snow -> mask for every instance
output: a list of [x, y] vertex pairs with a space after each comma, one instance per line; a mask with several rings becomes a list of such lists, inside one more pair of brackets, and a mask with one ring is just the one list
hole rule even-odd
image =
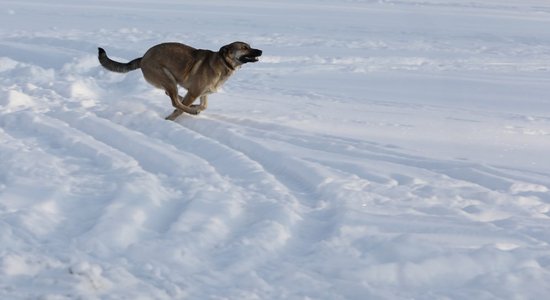
[[[0, 1], [0, 299], [544, 299], [550, 292], [550, 158], [550, 4], [545, 0], [472, 0], [370, 0], [188, 1], [61, 0], [51, 4], [36, 0]], [[181, 116], [175, 123], [163, 120], [172, 111], [168, 97], [145, 82], [140, 71], [117, 75], [100, 68], [95, 53], [100, 45], [115, 59], [126, 61], [140, 56], [151, 46], [161, 42], [176, 41], [213, 51], [238, 39], [265, 51], [259, 63], [244, 65], [209, 102], [209, 108], [198, 116]]]

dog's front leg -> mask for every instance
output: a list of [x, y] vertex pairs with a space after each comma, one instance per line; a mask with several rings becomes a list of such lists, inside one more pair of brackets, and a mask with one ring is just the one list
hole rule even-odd
[[[190, 108], [196, 110], [196, 113], [193, 114], [199, 114], [199, 113], [207, 108], [208, 104], [207, 96], [205, 95], [200, 97], [200, 104], [198, 105], [190, 105]], [[174, 120], [181, 115], [184, 111], [181, 110], [176, 108], [173, 112], [173, 113], [166, 117], [165, 119], [168, 120]], [[184, 97], [179, 96], [179, 98], [183, 103]]]
[[[173, 106], [176, 108], [170, 115], [165, 118], [167, 120], [174, 120], [178, 117], [185, 112], [191, 114], [195, 115], [201, 112], [198, 107], [192, 107], [191, 105], [196, 98], [195, 94], [189, 92], [183, 97], [176, 95], [169, 95], [172, 101]], [[202, 99], [201, 102], [202, 104]]]

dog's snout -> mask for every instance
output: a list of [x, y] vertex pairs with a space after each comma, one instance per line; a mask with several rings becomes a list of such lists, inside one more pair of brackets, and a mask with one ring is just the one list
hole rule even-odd
[[258, 49], [253, 49], [254, 51], [254, 55], [257, 56], [261, 56], [263, 52], [262, 50]]

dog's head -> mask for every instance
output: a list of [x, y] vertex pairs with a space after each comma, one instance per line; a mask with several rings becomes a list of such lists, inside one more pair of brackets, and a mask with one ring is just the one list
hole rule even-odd
[[225, 61], [229, 63], [233, 67], [237, 67], [241, 65], [246, 63], [257, 62], [260, 55], [262, 55], [262, 50], [251, 48], [249, 44], [242, 42], [234, 42], [220, 48], [219, 53]]

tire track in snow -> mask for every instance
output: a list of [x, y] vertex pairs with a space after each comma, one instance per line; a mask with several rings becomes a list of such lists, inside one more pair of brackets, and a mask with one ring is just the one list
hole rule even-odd
[[[127, 214], [123, 211], [132, 209], [136, 210], [127, 217], [137, 227], [147, 226], [158, 234], [169, 230], [173, 223], [177, 222], [188, 203], [188, 199], [193, 199], [201, 193], [199, 184], [201, 180], [207, 181], [211, 178], [215, 183], [219, 180], [205, 162], [189, 153], [181, 153], [170, 145], [128, 129], [108, 120], [100, 118], [90, 113], [83, 115], [77, 112], [56, 112], [55, 117], [59, 118], [81, 131], [135, 160], [145, 173], [143, 179], [135, 184], [125, 183], [118, 196], [120, 202], [113, 209], [112, 214]], [[105, 219], [112, 218], [107, 215]]]
[[[162, 176], [166, 177], [179, 175], [177, 169], [190, 168], [184, 164], [187, 160], [176, 157], [168, 151], [158, 151], [145, 145], [134, 145], [141, 140], [124, 131], [116, 131], [109, 122], [99, 123], [90, 114], [82, 116], [79, 112], [56, 112], [36, 115], [28, 112], [11, 114], [3, 118], [4, 127], [19, 137], [28, 139], [33, 143], [30, 147], [40, 149], [60, 164], [53, 170], [71, 170], [69, 174], [63, 175], [67, 181], [59, 184], [69, 186], [70, 191], [62, 191], [67, 197], [80, 199], [77, 205], [68, 203], [61, 213], [63, 218], [75, 223], [69, 226], [59, 226], [60, 230], [77, 230], [72, 234], [84, 240], [91, 236], [103, 236], [105, 241], [114, 241], [123, 247], [143, 237], [150, 237], [169, 230], [171, 224], [178, 220], [187, 202], [177, 200], [182, 197], [182, 190], [175, 185], [164, 183]], [[87, 226], [81, 225], [82, 218], [78, 216], [80, 212], [87, 217]], [[82, 186], [87, 189], [96, 193], [88, 196]], [[160, 164], [158, 159], [166, 158], [165, 164]], [[112, 135], [104, 135], [101, 130], [106, 130]], [[198, 192], [189, 191], [190, 198]], [[107, 194], [97, 194], [97, 191], [107, 191]], [[27, 125], [15, 127], [19, 123]], [[133, 147], [130, 152], [126, 146]], [[86, 168], [78, 168], [81, 164]], [[68, 167], [64, 162], [69, 161]]]
[[[324, 195], [320, 195], [318, 186], [307, 183], [289, 186], [290, 179], [272, 172], [272, 165], [265, 166], [265, 160], [259, 160], [248, 152], [249, 148], [239, 149], [216, 136], [211, 136], [192, 126], [188, 126], [192, 122], [209, 132], [219, 130], [222, 135], [229, 136], [223, 132], [224, 125], [200, 118], [185, 119], [183, 126], [168, 122], [159, 124], [157, 119], [154, 126], [150, 126], [147, 121], [141, 122], [131, 121], [125, 125], [137, 131], [171, 145], [182, 151], [192, 153], [208, 162], [218, 173], [232, 184], [237, 186], [243, 191], [242, 195], [247, 199], [241, 222], [234, 225], [230, 244], [220, 249], [224, 256], [254, 257], [257, 264], [265, 260], [268, 253], [274, 254], [276, 250], [285, 245], [288, 238], [295, 238], [292, 247], [299, 247], [325, 239], [333, 230], [330, 225], [333, 217], [331, 212], [325, 211], [324, 201], [333, 196], [328, 186]], [[269, 152], [260, 145], [251, 144], [258, 154], [282, 159], [281, 163], [289, 163], [285, 160], [292, 158], [283, 153]], [[321, 169], [313, 171], [316, 165], [305, 162], [306, 168], [313, 174], [319, 174], [319, 185], [338, 184], [330, 182], [330, 174], [321, 175], [326, 171]], [[247, 243], [252, 240], [262, 251], [254, 253], [248, 253]], [[300, 219], [299, 215], [308, 215], [313, 217], [305, 221]], [[302, 161], [297, 161], [293, 164], [300, 164], [296, 168], [303, 167]], [[317, 201], [319, 197], [324, 199]]]
[[[238, 133], [241, 128], [230, 123], [209, 118], [184, 119], [182, 125], [237, 152], [241, 153], [260, 166], [269, 174], [286, 187], [303, 208], [301, 212], [302, 218], [292, 229], [292, 240], [288, 245], [300, 253], [313, 251], [312, 247], [331, 236], [335, 232], [334, 224], [339, 223], [335, 220], [341, 218], [338, 212], [340, 201], [347, 197], [363, 197], [365, 182], [354, 176], [341, 172], [336, 172], [318, 164], [310, 162], [276, 149], [268, 149], [259, 142], [253, 140], [247, 129], [242, 133]], [[360, 181], [359, 185], [350, 188], [351, 192], [340, 195], [344, 185], [353, 185], [354, 181]]]
[[[496, 249], [508, 250], [518, 247], [538, 248], [544, 242], [530, 235], [520, 234], [491, 222], [487, 224], [473, 223], [458, 212], [445, 212], [431, 207], [423, 213], [410, 211], [417, 205], [429, 201], [430, 196], [419, 194], [412, 203], [403, 197], [408, 195], [418, 180], [429, 187], [434, 184], [433, 177], [444, 183], [470, 187], [483, 200], [491, 199], [486, 187], [446, 176], [427, 163], [432, 163], [437, 166], [436, 160], [430, 160], [410, 155], [399, 156], [399, 152], [371, 145], [356, 144], [351, 147], [337, 138], [330, 142], [324, 137], [305, 136], [297, 137], [285, 130], [274, 130], [278, 134], [270, 134], [266, 131], [257, 131], [234, 124], [208, 118], [191, 118], [182, 120], [182, 125], [238, 151], [257, 162], [284, 184], [288, 184], [298, 200], [308, 205], [310, 210], [302, 214], [303, 218], [293, 230], [293, 239], [288, 243], [292, 253], [299, 253], [304, 256], [291, 258], [299, 262], [300, 270], [294, 270], [304, 278], [314, 281], [314, 274], [326, 274], [342, 280], [354, 278], [353, 274], [360, 273], [375, 285], [383, 285], [389, 280], [403, 281], [411, 285], [426, 286], [435, 280], [446, 282], [455, 276], [445, 272], [446, 268], [459, 268], [461, 264], [474, 264], [469, 255], [492, 255], [502, 262], [498, 270], [505, 272], [514, 268], [514, 262], [506, 252], [495, 252], [486, 246], [491, 245]], [[327, 182], [317, 179], [326, 176], [342, 176], [341, 184], [345, 184], [350, 170], [336, 171], [326, 164], [315, 164], [308, 160], [318, 160], [324, 154], [329, 160], [345, 157], [352, 160], [366, 156], [367, 163], [379, 160], [382, 166], [391, 165], [390, 172], [381, 169], [382, 175], [393, 180], [396, 184], [383, 184], [378, 190], [370, 183], [359, 191], [362, 196], [377, 193], [393, 198], [380, 205], [385, 207], [395, 201], [399, 204], [391, 215], [391, 209], [380, 209], [378, 214], [371, 212], [369, 204], [361, 209], [354, 207], [349, 193], [325, 193], [321, 187]], [[386, 262], [383, 255], [348, 266], [343, 260], [340, 266], [349, 271], [328, 267], [319, 269], [314, 262], [323, 259], [323, 253], [330, 253], [333, 260], [340, 255], [351, 255], [368, 252], [373, 247], [384, 252], [399, 251], [395, 247], [408, 244], [412, 245], [426, 244], [425, 253], [412, 254], [414, 264], [397, 262]], [[458, 285], [494, 270], [492, 264], [488, 263], [467, 269], [456, 278]], [[266, 149], [262, 144], [262, 139], [269, 139], [271, 145], [277, 145], [277, 135], [282, 132], [286, 133], [277, 149]], [[451, 247], [460, 252], [453, 256], [441, 254], [441, 247]], [[415, 278], [416, 268], [428, 268], [424, 278]], [[327, 199], [323, 207], [313, 208], [312, 203], [323, 198]], [[447, 195], [435, 190], [426, 193], [435, 193], [442, 201]], [[445, 268], [429, 268], [435, 262], [441, 263]], [[344, 190], [343, 186], [335, 186], [328, 190]], [[317, 145], [329, 145], [328, 149], [319, 149]], [[349, 244], [341, 246], [343, 240], [352, 240]], [[380, 273], [387, 274], [387, 278], [380, 280]], [[290, 182], [295, 179], [304, 180], [298, 184]], [[278, 164], [292, 164], [285, 169]], [[301, 156], [309, 151], [310, 159]], [[364, 238], [374, 232], [374, 238]], [[311, 178], [304, 178], [305, 174], [311, 174]], [[464, 252], [457, 249], [473, 249]], [[433, 224], [444, 224], [435, 228]], [[308, 151], [298, 150], [301, 146]], [[311, 253], [316, 253], [314, 258], [310, 257]], [[408, 171], [415, 175], [407, 176]]]
[[[410, 168], [420, 171], [426, 171], [435, 175], [441, 175], [463, 182], [473, 184], [490, 191], [508, 192], [517, 181], [543, 186], [549, 182], [550, 174], [535, 173], [519, 170], [512, 172], [498, 167], [458, 160], [444, 160], [433, 158], [428, 158], [396, 151], [394, 147], [389, 147], [347, 138], [325, 135], [315, 136], [315, 138], [302, 134], [291, 128], [273, 125], [278, 130], [270, 130], [262, 123], [250, 120], [241, 120], [221, 117], [231, 123], [241, 126], [246, 126], [248, 134], [260, 138], [266, 138], [313, 151], [322, 151], [345, 158], [360, 160], [369, 160], [375, 162], [382, 162]], [[370, 172], [366, 172], [365, 177], [378, 182], [385, 181]], [[337, 168], [345, 173], [347, 169]], [[391, 182], [394, 178], [390, 177], [386, 178]], [[358, 175], [364, 174], [363, 169]]]
[[[115, 246], [125, 247], [144, 238], [151, 238], [168, 230], [172, 224], [178, 220], [187, 203], [181, 200], [182, 191], [158, 177], [158, 170], [143, 170], [142, 165], [149, 167], [155, 164], [150, 161], [143, 164], [139, 155], [131, 156], [134, 152], [126, 153], [115, 147], [121, 145], [97, 138], [85, 129], [92, 127], [102, 130], [97, 123], [88, 122], [94, 118], [87, 116], [82, 117], [78, 112], [60, 112], [36, 115], [27, 111], [9, 115], [1, 120], [3, 127], [22, 140], [29, 140], [29, 148], [39, 149], [53, 166], [52, 171], [67, 172], [67, 174], [56, 174], [66, 180], [58, 183], [61, 189], [53, 188], [54, 194], [50, 196], [44, 195], [45, 189], [39, 197], [45, 197], [44, 205], [37, 205], [37, 210], [47, 213], [53, 210], [59, 219], [66, 220], [49, 231], [49, 235], [53, 237], [60, 234], [74, 236], [83, 241], [100, 239]], [[141, 154], [162, 155], [146, 148], [135, 148], [136, 152], [148, 150]], [[57, 202], [55, 198], [74, 198], [75, 201]], [[38, 195], [26, 195], [26, 198], [33, 199]], [[117, 136], [120, 143], [129, 142]], [[31, 186], [30, 190], [39, 190], [39, 187]], [[191, 191], [188, 197], [192, 197], [196, 192]], [[92, 247], [102, 247], [102, 245], [88, 245]], [[169, 165], [161, 165], [159, 170]], [[181, 168], [182, 159], [176, 159], [180, 163]], [[10, 124], [19, 124], [16, 128]], [[47, 206], [50, 202], [54, 207]], [[177, 163], [172, 164], [177, 168]], [[32, 168], [38, 168], [33, 164]], [[47, 182], [46, 176], [43, 180]]]
[[[158, 207], [143, 201], [137, 201], [143, 195], [132, 192], [128, 195], [119, 195], [117, 201], [107, 209], [105, 214], [92, 233], [95, 237], [100, 236], [104, 240], [120, 240], [117, 246], [126, 247], [139, 240], [154, 238], [150, 233], [144, 231], [140, 219], [147, 218], [155, 220], [162, 219], [161, 225], [147, 225], [147, 229], [151, 228], [160, 233], [184, 235], [185, 244], [189, 244], [187, 256], [206, 257], [225, 255], [247, 257], [250, 263], [259, 263], [266, 260], [269, 255], [285, 244], [290, 234], [289, 228], [297, 217], [295, 200], [279, 187], [273, 187], [273, 181], [269, 178], [260, 181], [259, 186], [252, 188], [242, 185], [242, 181], [254, 182], [263, 175], [260, 170], [237, 153], [225, 147], [218, 147], [207, 141], [197, 141], [197, 136], [184, 135], [170, 128], [168, 140], [161, 134], [161, 139], [146, 135], [90, 114], [82, 116], [76, 113], [55, 113], [59, 117], [79, 129], [133, 158], [150, 173], [155, 173], [161, 177], [193, 177], [190, 185], [199, 185], [196, 195], [184, 192], [192, 186], [184, 184], [180, 187], [174, 187], [175, 181], [163, 178], [153, 186], [161, 184], [180, 191], [180, 195], [170, 200], [172, 204], [181, 201], [185, 202], [175, 207], [169, 204]], [[250, 178], [243, 177], [239, 186], [234, 184], [240, 180], [227, 181], [228, 172], [233, 173], [230, 178], [234, 179], [239, 170], [253, 173]], [[184, 149], [173, 147], [178, 143], [169, 143], [173, 138], [185, 142], [190, 139], [198, 143]], [[156, 166], [156, 158], [148, 159], [152, 155], [166, 159], [169, 165], [163, 164]], [[114, 231], [107, 229], [120, 225], [120, 220], [130, 225]], [[246, 245], [252, 240], [257, 246], [253, 253]], [[222, 262], [230, 271], [233, 261]], [[205, 161], [197, 154], [206, 149]], [[170, 126], [174, 125], [161, 120], [154, 120]], [[220, 161], [218, 155], [230, 157]], [[264, 189], [268, 191], [267, 195], [261, 194]], [[220, 174], [215, 166], [223, 170]], [[207, 160], [216, 162], [213, 166]], [[110, 232], [106, 237], [102, 232]], [[101, 247], [92, 243], [91, 247]], [[127, 148], [132, 141], [131, 149]], [[209, 251], [217, 252], [209, 255]]]
[[[268, 132], [255, 129], [265, 127], [262, 123], [249, 120], [243, 121], [223, 117], [229, 121], [248, 128], [248, 132], [258, 137], [267, 136], [272, 139], [314, 151], [322, 151], [332, 154], [336, 154], [359, 160], [381, 161], [397, 165], [401, 165], [413, 168], [420, 169], [478, 185], [489, 190], [506, 191], [517, 181], [525, 181], [540, 185], [547, 184], [550, 174], [543, 174], [527, 173], [520, 170], [516, 170], [518, 174], [513, 175], [507, 170], [502, 170], [495, 166], [489, 166], [457, 160], [443, 160], [418, 156], [397, 151], [393, 148], [347, 138], [325, 135], [316, 136], [314, 140], [309, 136], [297, 133], [295, 129], [274, 125], [280, 129]], [[289, 133], [283, 136], [277, 132]], [[366, 177], [372, 177], [373, 174], [367, 174]]]
[[[235, 190], [239, 193], [240, 200], [234, 199], [230, 201], [242, 202], [242, 213], [231, 226], [228, 242], [225, 246], [219, 248], [214, 256], [247, 257], [249, 262], [260, 263], [284, 245], [291, 234], [303, 208], [293, 192], [280, 182], [260, 164], [243, 153], [227, 146], [216, 139], [212, 139], [178, 124], [154, 119], [155, 126], [149, 126], [146, 121], [137, 123], [132, 122], [124, 125], [173, 147], [184, 153], [190, 153], [204, 160]], [[250, 249], [246, 246], [251, 240], [258, 246], [255, 253], [249, 253]], [[224, 262], [230, 270], [232, 262]]]
[[[229, 187], [227, 199], [214, 199], [216, 204], [212, 204], [212, 199], [198, 199], [188, 204], [180, 219], [167, 234], [178, 234], [169, 240], [163, 238], [151, 245], [147, 242], [142, 242], [138, 252], [145, 251], [158, 252], [159, 243], [166, 244], [169, 250], [173, 239], [181, 240], [187, 246], [182, 249], [182, 267], [193, 273], [194, 266], [188, 265], [190, 261], [198, 260], [216, 264], [211, 268], [217, 270], [215, 276], [226, 278], [232, 274], [237, 277], [243, 269], [256, 269], [273, 268], [272, 262], [283, 250], [294, 236], [300, 224], [300, 215], [304, 209], [292, 192], [279, 182], [259, 164], [242, 153], [226, 146], [216, 140], [204, 136], [177, 124], [157, 119], [155, 115], [153, 120], [146, 119], [136, 123], [133, 116], [129, 118], [131, 124], [113, 126], [126, 128], [139, 136], [144, 135], [148, 141], [157, 143], [163, 147], [172, 147], [183, 155], [200, 158], [216, 171]], [[238, 214], [231, 213], [224, 202], [230, 202], [240, 208]], [[156, 126], [150, 126], [149, 122], [154, 122]], [[111, 122], [101, 118], [101, 122]], [[206, 242], [204, 236], [210, 236]], [[257, 274], [262, 278], [265, 274]], [[228, 213], [233, 216], [226, 217]]]
[[202, 118], [195, 120], [186, 120], [182, 125], [202, 135], [217, 141], [235, 151], [242, 153], [252, 160], [256, 162], [275, 177], [280, 182], [286, 186], [288, 190], [292, 191], [296, 197], [303, 200], [319, 198], [318, 188], [325, 183], [329, 176], [321, 169], [317, 169], [315, 165], [309, 163], [295, 157], [276, 150], [270, 149], [242, 134], [235, 133], [239, 129], [226, 122], [219, 121], [209, 118]]
[[174, 126], [174, 124], [158, 124], [163, 130], [154, 129], [150, 126], [142, 124], [123, 124], [142, 134], [155, 138], [182, 151], [190, 153], [201, 158], [208, 163], [223, 177], [229, 180], [234, 184], [240, 186], [244, 189], [253, 191], [281, 198], [289, 198], [288, 202], [292, 203], [290, 192], [268, 172], [256, 161], [251, 159], [244, 153], [227, 146], [216, 139], [212, 139], [204, 135], [180, 125]]
[[[373, 208], [373, 199], [377, 201], [383, 212], [388, 213], [388, 207], [396, 203], [395, 210], [397, 212], [413, 208], [422, 213], [439, 214], [444, 217], [453, 210], [472, 219], [484, 222], [490, 222], [489, 226], [499, 226], [494, 222], [511, 216], [511, 210], [520, 211], [527, 215], [544, 213], [547, 187], [543, 184], [544, 178], [541, 174], [521, 173], [511, 175], [495, 167], [460, 161], [445, 161], [404, 154], [389, 148], [339, 137], [304, 135], [293, 129], [253, 121], [227, 120], [210, 119], [185, 120], [183, 125], [217, 140], [246, 154], [272, 172], [283, 182], [290, 183], [294, 189], [307, 186], [297, 198], [340, 199], [359, 198], [357, 202], [368, 208]], [[344, 185], [354, 181], [361, 182], [357, 179], [362, 178], [365, 183], [358, 189], [358, 193], [337, 193], [344, 190]], [[271, 145], [276, 145], [275, 141], [280, 142], [279, 150], [266, 149], [261, 146], [262, 139], [269, 140]], [[531, 196], [533, 203], [527, 206], [521, 201], [522, 193]], [[513, 191], [518, 183], [528, 190], [517, 193]], [[317, 179], [324, 176], [332, 178], [332, 183]], [[284, 157], [275, 162], [269, 161], [262, 158]], [[446, 188], [438, 189], [438, 183], [444, 187], [456, 186], [451, 192]], [[292, 164], [291, 168], [280, 168], [277, 164]], [[369, 165], [369, 171], [365, 173], [360, 166]], [[323, 185], [328, 185], [330, 193], [324, 193]], [[303, 180], [303, 184], [292, 183], [294, 179]], [[396, 202], [389, 198], [390, 196], [402, 198]], [[527, 241], [533, 241], [531, 236], [522, 236]], [[290, 158], [285, 151], [294, 153], [295, 157]], [[381, 175], [371, 176], [377, 169]], [[295, 169], [301, 169], [296, 174], [292, 174]], [[348, 168], [355, 162], [354, 168]], [[412, 208], [410, 201], [416, 204]], [[407, 173], [415, 174], [409, 177]], [[515, 239], [520, 237], [510, 235]]]
[[[308, 163], [308, 161], [321, 163], [323, 157], [329, 156], [334, 160], [350, 163], [355, 160], [364, 166], [364, 161], [382, 162], [395, 166], [422, 170], [437, 175], [445, 176], [476, 185], [485, 189], [495, 191], [508, 191], [515, 181], [519, 180], [530, 181], [528, 176], [509, 178], [506, 174], [493, 167], [458, 161], [444, 161], [436, 159], [432, 159], [401, 153], [389, 148], [349, 139], [323, 135], [314, 137], [296, 133], [294, 129], [286, 128], [280, 128], [271, 131], [248, 127], [245, 134], [258, 140], [265, 139], [282, 143], [281, 149], [292, 147], [297, 155], [291, 159], [302, 161], [300, 166]], [[396, 180], [391, 176], [381, 177], [368, 172], [352, 172], [342, 167], [336, 167], [337, 163], [330, 165], [325, 163], [325, 167], [335, 168], [340, 172], [359, 176], [379, 182], [383, 182], [391, 185]], [[323, 180], [308, 179], [306, 174], [297, 175], [283, 174], [290, 177], [302, 178], [302, 186], [294, 186], [299, 190], [306, 192], [317, 189], [322, 184]], [[219, 128], [226, 127], [228, 137], [237, 137], [231, 132], [239, 130], [241, 124], [208, 119], [209, 122], [220, 124]], [[238, 142], [225, 136], [225, 143], [234, 147], [246, 149], [247, 144], [254, 143], [249, 139], [242, 139]], [[248, 150], [242, 151], [252, 156], [260, 157], [261, 151], [271, 151], [260, 147], [255, 151], [253, 146], [248, 146]], [[310, 167], [307, 173], [312, 175], [315, 171]], [[186, 122], [186, 126], [196, 124]], [[216, 134], [221, 139], [224, 135]], [[543, 184], [537, 180], [536, 184]], [[285, 132], [284, 136], [279, 132]], [[215, 133], [205, 133], [207, 135]]]
[[[113, 197], [116, 187], [109, 179], [118, 175], [127, 173], [136, 167], [137, 163], [128, 157], [78, 131], [62, 121], [24, 111], [1, 116], [0, 121], [5, 130], [23, 142], [27, 151], [41, 153], [36, 157], [41, 157], [40, 161], [25, 161], [23, 156], [17, 163], [17, 168], [24, 168], [27, 164], [30, 168], [40, 170], [45, 169], [54, 174], [29, 174], [29, 179], [36, 185], [28, 188], [37, 191], [42, 187], [53, 190], [52, 195], [37, 192], [25, 196], [29, 199], [42, 198], [43, 205], [36, 207], [46, 215], [51, 214], [63, 221], [54, 229], [50, 233], [53, 237], [58, 229], [68, 235], [77, 236], [88, 230], [101, 215], [104, 208], [109, 205], [109, 199]], [[54, 201], [60, 197], [67, 197], [75, 200], [63, 202]], [[62, 177], [63, 181], [51, 182], [50, 178]]]

